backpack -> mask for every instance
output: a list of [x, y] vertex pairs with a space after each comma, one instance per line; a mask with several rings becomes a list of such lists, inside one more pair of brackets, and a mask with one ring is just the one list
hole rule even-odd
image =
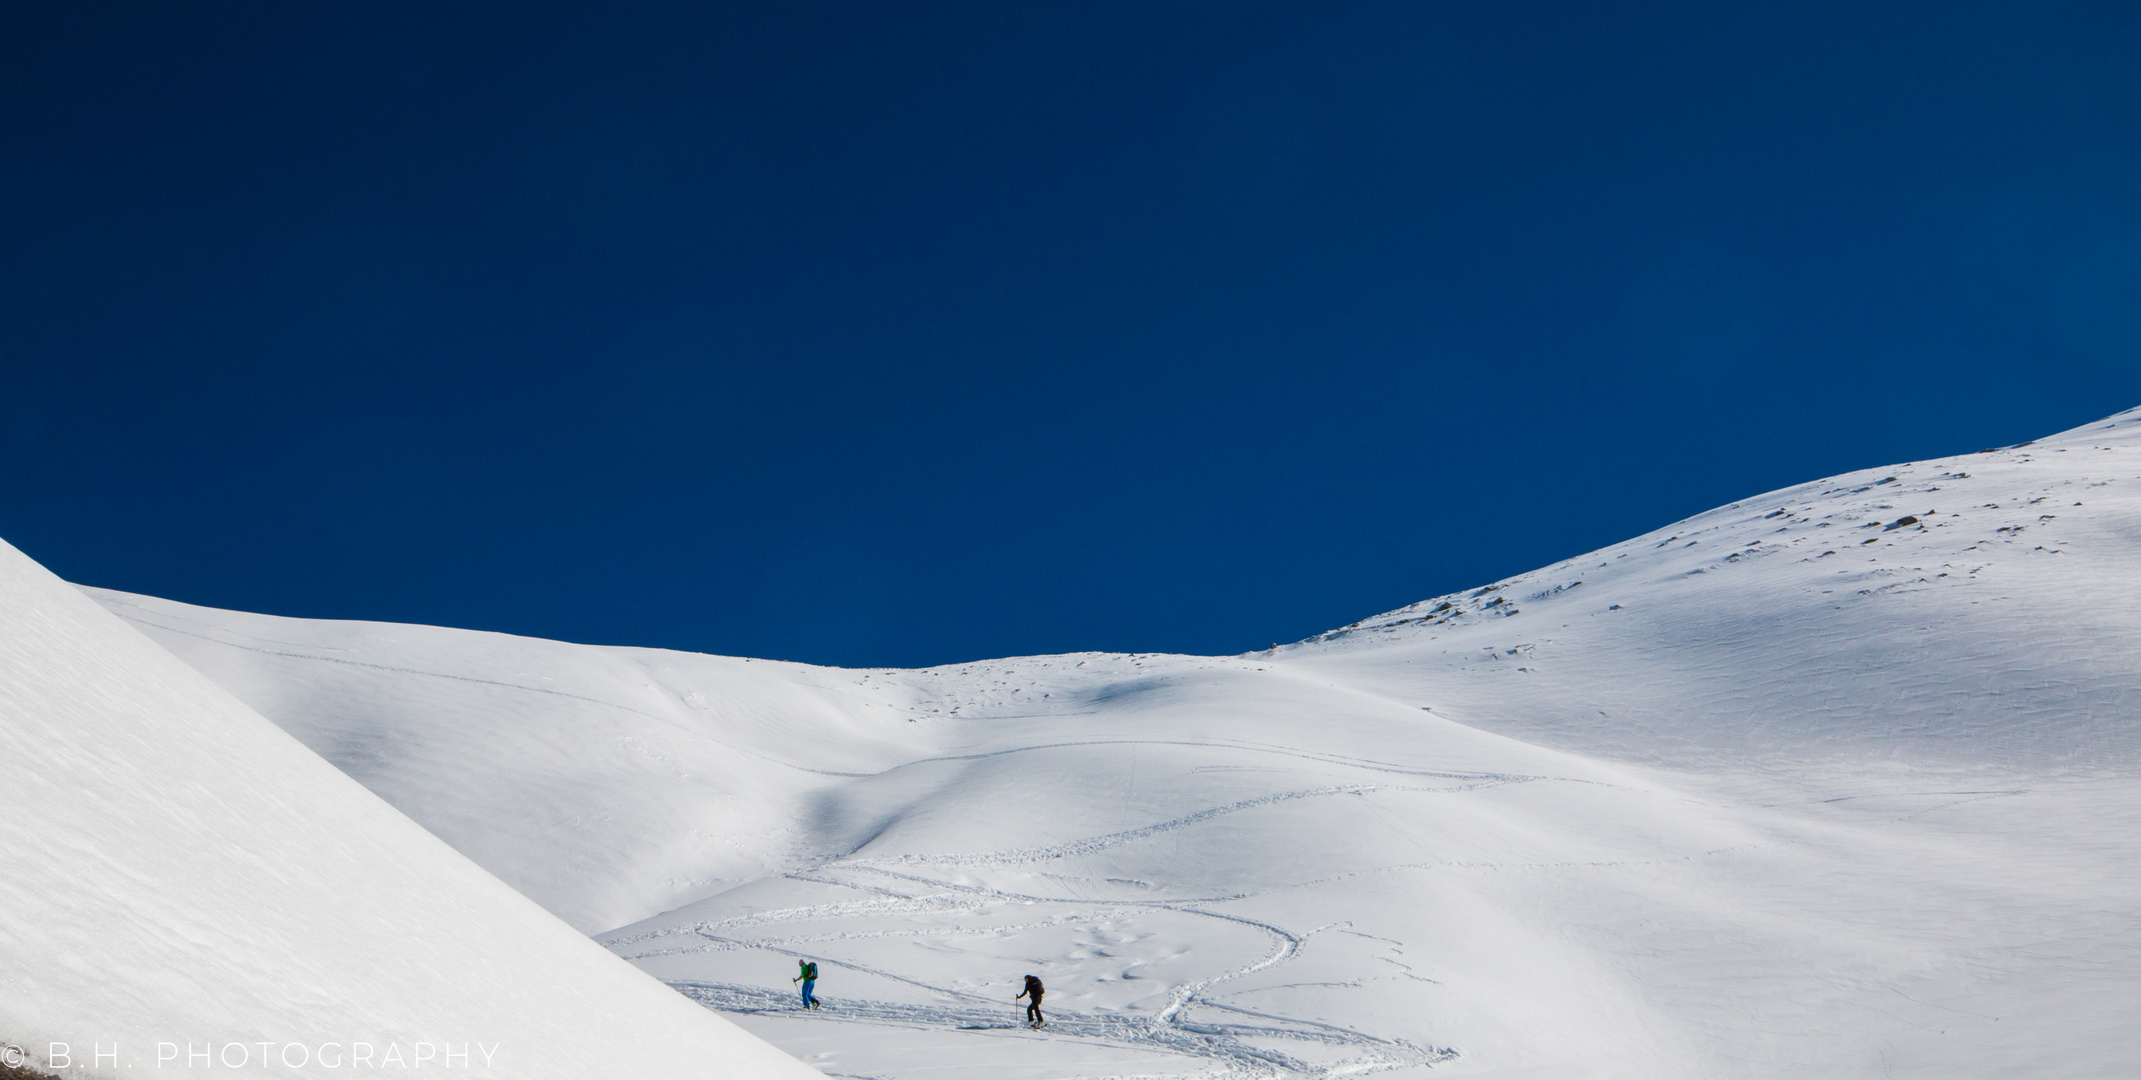
[[802, 977], [807, 981], [815, 981], [818, 977], [818, 966], [814, 963], [807, 963], [803, 965]]

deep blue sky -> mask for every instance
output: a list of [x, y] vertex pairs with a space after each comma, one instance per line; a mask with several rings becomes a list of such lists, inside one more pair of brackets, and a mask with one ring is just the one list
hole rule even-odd
[[0, 24], [0, 534], [69, 579], [207, 604], [303, 616], [389, 619], [845, 664], [914, 664], [1076, 648], [1240, 652], [1550, 562], [1752, 493], [1836, 471], [2018, 442], [2141, 403], [2141, 7], [2131, 5], [1223, 3], [783, 3], [720, 4], [12, 4]]

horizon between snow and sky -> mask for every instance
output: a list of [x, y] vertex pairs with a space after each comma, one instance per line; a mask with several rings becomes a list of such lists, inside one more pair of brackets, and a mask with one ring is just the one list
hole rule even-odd
[[1817, 5], [1765, 10], [1686, 6], [1181, 3], [936, 5], [318, 5], [17, 7], [0, 16], [0, 192], [9, 209], [0, 286], [0, 534], [70, 580], [209, 605], [307, 617], [384, 619], [862, 667], [1076, 650], [1241, 652], [1542, 565], [1789, 482], [2042, 436], [2141, 402], [2141, 10], [2128, 5]]

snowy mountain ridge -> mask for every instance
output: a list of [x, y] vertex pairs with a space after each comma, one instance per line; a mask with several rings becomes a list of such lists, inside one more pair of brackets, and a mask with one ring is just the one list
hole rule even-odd
[[[1539, 571], [1399, 609], [1293, 645], [1236, 657], [1074, 654], [902, 670], [849, 670], [408, 626], [280, 619], [86, 590], [476, 862], [666, 982], [823, 1068], [852, 1076], [1332, 1076], [1365, 1071], [1671, 1076], [2131, 1075], [2141, 1063], [2123, 1029], [2141, 1001], [2131, 895], [2140, 877], [2141, 409], [2019, 447], [1849, 474], [1748, 499]], [[1044, 1033], [1018, 1028], [1009, 998], [1029, 971], [1046, 978], [1053, 1021]], [[794, 1010], [787, 978], [800, 955], [824, 965], [826, 1010]]]
[[739, 1077], [813, 1077], [811, 1071], [633, 971], [455, 852], [231, 696], [15, 550], [0, 543], [0, 845], [8, 854], [0, 900], [0, 1065], [97, 1080], [152, 1071], [316, 1078], [362, 1069], [441, 1069], [473, 1076], [580, 1077], [615, 1070], [642, 1077], [695, 1077], [714, 1067]]
[[[1567, 650], [1550, 620], [1568, 617], [1625, 627], [1584, 639], [1591, 668], [1662, 663], [1744, 682], [1782, 664], [1799, 680], [1851, 681], [1856, 671], [1921, 674], [1909, 686], [1873, 686], [1788, 717], [1760, 702], [1777, 688], [1705, 698], [1712, 714], [1735, 701], [1743, 710], [1732, 730], [1697, 732], [1685, 717], [1669, 729], [1645, 723], [1642, 742], [1602, 730], [1618, 725], [1547, 726], [1543, 718], [1578, 707], [1548, 704], [1526, 680], [1496, 680], [1492, 700], [1462, 692], [1475, 678], [1437, 679], [1432, 685], [1497, 727], [1634, 760], [1672, 761], [1687, 741], [1732, 742], [1744, 753], [1757, 733], [1797, 758], [1827, 747], [1854, 755], [1874, 743], [1893, 753], [1938, 754], [1943, 740], [1958, 740], [1972, 762], [1996, 739], [2006, 761], [2031, 768], [2093, 768], [2111, 759], [2130, 766], [2141, 743], [2119, 720], [2141, 705], [2117, 653], [2134, 640], [2135, 453], [2141, 410], [2131, 410], [2061, 435], [1959, 457], [1873, 469], [1794, 486], [1706, 512], [1617, 545], [1476, 590], [1421, 602], [1309, 639], [1290, 650], [1356, 671], [1381, 649], [1421, 650], [1423, 637], [1445, 644], [1408, 662], [1478, 675], [1479, 660], [1446, 653], [1453, 643], [1508, 639], [1495, 669], [1537, 675]], [[2057, 681], [2057, 707], [2018, 709], [1999, 722], [1974, 711], [1965, 698], [2012, 705], [2009, 688]], [[1585, 680], [1625, 720], [1656, 714], [1656, 695], [1616, 693], [1623, 685]], [[2028, 599], [2057, 603], [2056, 611], [2018, 613], [2029, 634], [1983, 610]], [[1965, 686], [1939, 687], [1952, 669], [1971, 673]], [[1957, 717], [1980, 717], [1988, 726], [1956, 729]], [[1485, 629], [1482, 620], [1519, 615], [1523, 620]]]

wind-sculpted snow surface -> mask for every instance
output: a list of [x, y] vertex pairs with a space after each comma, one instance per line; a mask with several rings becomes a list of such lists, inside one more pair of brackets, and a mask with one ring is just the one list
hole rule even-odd
[[[2141, 411], [2030, 445], [1853, 474], [1757, 497], [1537, 572], [1415, 605], [1291, 646], [1235, 657], [1085, 654], [989, 661], [917, 671], [851, 671], [423, 628], [271, 619], [98, 591], [93, 594], [485, 866], [688, 995], [836, 1075], [866, 1077], [1337, 1076], [1363, 1072], [1668, 1077], [2141, 1076], [2141, 930], [2133, 904], [2141, 883]], [[1012, 998], [1029, 972], [1047, 982], [1048, 1027], [1025, 1029]], [[799, 957], [820, 963], [822, 1010], [797, 1009], [789, 979]]]
[[1464, 717], [1502, 732], [1604, 756], [1707, 770], [1715, 761], [1803, 767], [1874, 759], [2075, 774], [2140, 765], [2141, 646], [2141, 409], [2022, 446], [1848, 474], [1750, 498], [1583, 557], [1473, 591], [1421, 602], [1279, 651], [1311, 671]]
[[0, 838], [8, 859], [0, 880], [0, 1040], [9, 1044], [0, 1062], [80, 1078], [219, 1074], [312, 1078], [381, 1071], [524, 1078], [597, 1076], [811, 1078], [811, 1070], [717, 1018], [688, 1006], [470, 863], [232, 697], [10, 547], [0, 543]]
[[800, 793], [833, 780], [875, 772], [913, 752], [888, 736], [908, 734], [904, 716], [857, 688], [849, 672], [650, 650], [608, 650], [502, 635], [416, 626], [294, 620], [205, 609], [92, 590], [114, 610], [459, 850], [583, 931], [604, 929], [778, 869], [796, 840]]

